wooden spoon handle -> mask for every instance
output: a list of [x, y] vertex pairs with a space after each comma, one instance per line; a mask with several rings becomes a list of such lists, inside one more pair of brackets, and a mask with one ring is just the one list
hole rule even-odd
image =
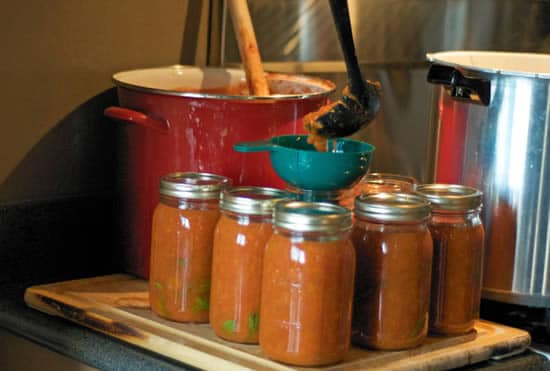
[[247, 0], [228, 0], [228, 4], [231, 15], [234, 30], [238, 43], [241, 59], [243, 63], [250, 92], [252, 95], [261, 96], [269, 95], [269, 88], [261, 60], [256, 38], [251, 19], [248, 7]]

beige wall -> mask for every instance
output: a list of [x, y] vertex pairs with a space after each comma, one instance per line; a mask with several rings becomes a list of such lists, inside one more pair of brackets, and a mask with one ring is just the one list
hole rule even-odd
[[[158, 1], [142, 0], [21, 0], [6, 2], [2, 5], [2, 21], [0, 25], [0, 44], [2, 48], [0, 66], [1, 81], [0, 100], [2, 104], [0, 127], [0, 184], [5, 181], [24, 159], [34, 146], [64, 118], [81, 104], [99, 93], [113, 86], [110, 79], [112, 74], [122, 70], [179, 63], [182, 55], [182, 45], [188, 0], [162, 0]], [[206, 34], [204, 26], [198, 36], [205, 40]]]

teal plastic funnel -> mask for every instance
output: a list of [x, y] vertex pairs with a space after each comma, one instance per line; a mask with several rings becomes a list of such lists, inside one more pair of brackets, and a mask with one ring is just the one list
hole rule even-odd
[[289, 185], [303, 189], [312, 190], [333, 190], [347, 188], [359, 181], [368, 171], [370, 161], [375, 147], [368, 143], [350, 139], [340, 138], [328, 139], [328, 152], [318, 151], [312, 145], [307, 143], [307, 135], [286, 135], [274, 137], [268, 140], [252, 142], [242, 142], [234, 145], [235, 150], [241, 152], [248, 152], [269, 151], [272, 166], [278, 175]]

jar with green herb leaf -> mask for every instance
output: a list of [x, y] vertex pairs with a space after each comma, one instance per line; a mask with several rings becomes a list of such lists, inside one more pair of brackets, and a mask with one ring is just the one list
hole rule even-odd
[[149, 286], [150, 302], [152, 311], [162, 317], [173, 321], [204, 323], [209, 321], [209, 307], [213, 237], [215, 227], [220, 215], [219, 202], [221, 191], [232, 183], [229, 179], [218, 175], [202, 173], [173, 173], [162, 177], [160, 181], [160, 200], [153, 214]]
[[210, 301], [210, 324], [216, 335], [227, 340], [242, 343], [258, 343], [261, 284], [264, 252], [266, 243], [273, 233], [272, 222], [273, 208], [276, 202], [289, 198], [289, 193], [271, 188], [242, 186], [228, 189], [222, 193], [220, 203], [221, 215], [215, 231], [212, 270], [212, 285]]

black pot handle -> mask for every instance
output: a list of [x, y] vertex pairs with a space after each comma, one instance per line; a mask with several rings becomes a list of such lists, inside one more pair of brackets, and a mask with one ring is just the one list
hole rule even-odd
[[428, 72], [427, 81], [434, 84], [440, 84], [448, 87], [450, 96], [456, 99], [461, 100], [469, 101], [469, 102], [488, 106], [490, 102], [490, 81], [488, 80], [476, 77], [466, 77], [456, 68], [449, 66], [436, 64], [432, 64]]

